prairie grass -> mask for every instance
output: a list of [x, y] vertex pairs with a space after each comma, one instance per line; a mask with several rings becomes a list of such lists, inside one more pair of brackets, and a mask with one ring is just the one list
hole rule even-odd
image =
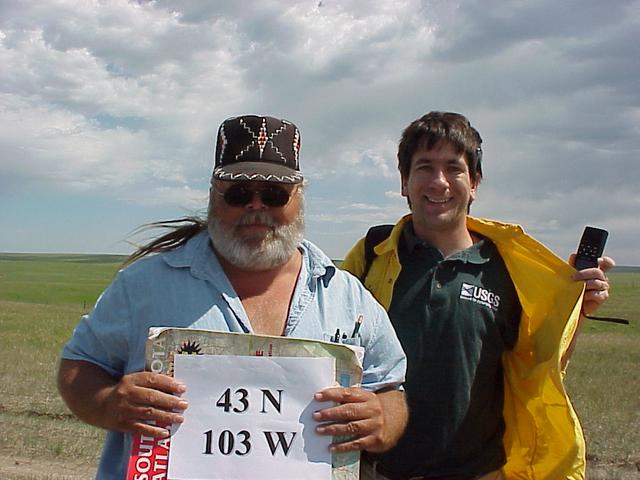
[[30, 254], [0, 254], [0, 299], [27, 303], [46, 304], [77, 304], [90, 308], [106, 285], [111, 281], [125, 257], [113, 255], [66, 255], [44, 254], [40, 255]]
[[0, 431], [0, 456], [11, 458], [31, 458], [68, 459], [95, 464], [100, 450], [102, 431], [83, 424], [72, 416], [57, 393], [55, 379], [59, 354], [65, 341], [69, 338], [81, 312], [81, 307], [74, 305], [50, 305], [30, 304], [0, 300], [0, 331], [2, 335], [2, 347], [0, 351], [0, 362], [5, 366], [0, 372], [0, 381], [4, 387], [0, 393], [0, 421], [4, 427]]
[[59, 355], [64, 344], [70, 336], [81, 315], [90, 309], [101, 292], [114, 276], [123, 258], [119, 256], [100, 256], [0, 254], [0, 361], [4, 368], [0, 370], [0, 380], [4, 388], [0, 391], [0, 457], [5, 459], [0, 465], [0, 478], [39, 479], [92, 478], [101, 447], [103, 431], [80, 422], [70, 413], [57, 392], [55, 380]]
[[579, 417], [586, 436], [588, 459], [595, 463], [614, 464], [634, 464], [640, 462], [640, 368], [640, 336], [623, 333], [592, 333], [584, 332], [580, 339], [568, 370], [566, 386]]

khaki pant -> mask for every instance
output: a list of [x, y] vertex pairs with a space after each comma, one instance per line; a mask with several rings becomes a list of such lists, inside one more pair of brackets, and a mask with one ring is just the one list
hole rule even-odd
[[[360, 466], [360, 480], [389, 480], [387, 477], [375, 471], [373, 465], [369, 462], [362, 460]], [[496, 470], [498, 471], [491, 472], [478, 478], [477, 480], [505, 480], [505, 478], [501, 472], [502, 471]], [[410, 477], [405, 480], [412, 480]], [[422, 477], [414, 477], [419, 479]]]

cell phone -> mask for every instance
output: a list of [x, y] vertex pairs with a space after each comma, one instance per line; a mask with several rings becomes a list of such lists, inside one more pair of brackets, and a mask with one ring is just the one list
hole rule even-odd
[[598, 258], [602, 256], [608, 236], [608, 231], [596, 227], [586, 226], [583, 232], [578, 248], [575, 260], [575, 269], [580, 270], [596, 267], [598, 266]]

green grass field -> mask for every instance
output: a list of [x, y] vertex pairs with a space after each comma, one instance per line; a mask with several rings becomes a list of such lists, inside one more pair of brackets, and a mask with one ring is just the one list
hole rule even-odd
[[[50, 255], [0, 254], [0, 361], [5, 366], [0, 372], [3, 387], [0, 394], [0, 460], [0, 478], [31, 480], [92, 477], [102, 441], [102, 432], [79, 422], [71, 415], [57, 394], [55, 382], [58, 355], [81, 315], [89, 309], [115, 274], [124, 257], [96, 255]], [[640, 478], [640, 431], [640, 269], [617, 268], [611, 273], [612, 297], [597, 315], [622, 317], [631, 320], [631, 325], [627, 326], [587, 320], [568, 371], [567, 386], [583, 425], [588, 442], [589, 480]]]
[[116, 255], [96, 255], [22, 254], [0, 254], [0, 300], [6, 300], [34, 304], [57, 305], [87, 305], [89, 309], [100, 293], [111, 280], [125, 257]]

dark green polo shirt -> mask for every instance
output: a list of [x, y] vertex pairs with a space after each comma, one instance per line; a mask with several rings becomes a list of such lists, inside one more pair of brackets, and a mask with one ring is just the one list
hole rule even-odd
[[405, 476], [432, 476], [482, 474], [501, 468], [506, 459], [502, 441], [504, 430], [502, 353], [513, 347], [517, 339], [521, 308], [512, 282], [502, 259], [493, 243], [484, 237], [468, 249], [444, 258], [438, 250], [416, 237], [412, 225], [408, 222], [399, 245], [399, 255], [402, 268], [394, 287], [389, 315], [407, 356], [408, 366], [405, 387], [410, 410], [409, 427], [395, 448], [377, 458], [385, 470]]

